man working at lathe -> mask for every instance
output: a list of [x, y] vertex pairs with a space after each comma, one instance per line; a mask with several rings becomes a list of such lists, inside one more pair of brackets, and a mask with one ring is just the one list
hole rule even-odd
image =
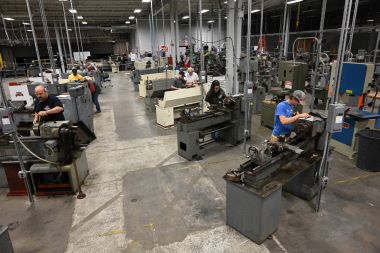
[[275, 112], [274, 125], [271, 138], [271, 142], [285, 141], [288, 139], [293, 129], [293, 125], [298, 119], [303, 118], [308, 118], [310, 114], [306, 113], [301, 114], [297, 112], [293, 112], [294, 107], [298, 106], [299, 104], [304, 102], [306, 96], [304, 92], [300, 90], [295, 90], [289, 97], [286, 101], [283, 101], [277, 105]]
[[49, 95], [47, 89], [43, 85], [35, 86], [35, 92], [36, 98], [34, 102], [34, 106], [35, 116], [33, 122], [35, 124], [38, 122], [61, 121], [65, 120], [63, 113], [64, 110], [63, 105], [57, 97], [53, 95]]

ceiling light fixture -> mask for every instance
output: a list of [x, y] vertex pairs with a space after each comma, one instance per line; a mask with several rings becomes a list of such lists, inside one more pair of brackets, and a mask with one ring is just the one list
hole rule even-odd
[[133, 16], [129, 16], [130, 21], [131, 20], [135, 19], [135, 17]]
[[88, 23], [86, 21], [82, 21], [82, 24], [87, 25]]
[[202, 14], [210, 11], [207, 9], [205, 9], [201, 11]]
[[21, 24], [26, 25], [30, 25], [30, 23], [24, 22]]
[[4, 17], [6, 18], [2, 18], [9, 21], [14, 21], [15, 19], [8, 17]]
[[67, 29], [68, 31], [72, 31], [72, 29]]
[[368, 19], [367, 22], [374, 22], [376, 20], [372, 19]]
[[287, 3], [288, 5], [300, 2], [304, 1], [302, 0], [291, 0], [293, 1], [288, 1]]
[[149, 0], [142, 0], [143, 3], [149, 3], [151, 1]]
[[139, 9], [136, 9], [135, 8], [134, 13], [139, 13], [143, 10]]
[[256, 13], [261, 11], [259, 9], [255, 9], [250, 12], [252, 13]]
[[69, 9], [68, 11], [73, 14], [76, 14], [77, 12], [77, 10], [73, 9]]
[[77, 16], [77, 19], [81, 20], [82, 18], [83, 20], [83, 16]]
[[214, 23], [214, 20], [210, 20], [208, 21], [206, 22], [208, 23]]
[[33, 31], [29, 29], [26, 31], [31, 32]]
[[189, 19], [189, 16], [183, 16], [182, 19], [184, 20], [185, 19]]
[[126, 24], [130, 24], [132, 22], [128, 21], [125, 21]]

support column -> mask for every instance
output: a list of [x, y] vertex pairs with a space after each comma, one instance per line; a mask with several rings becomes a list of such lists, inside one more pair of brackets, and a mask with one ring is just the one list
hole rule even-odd
[[175, 13], [175, 2], [176, 1], [172, 0], [170, 2], [170, 47], [173, 64], [173, 69], [177, 68], [176, 67], [176, 45], [175, 40], [176, 42], [175, 29], [175, 21], [174, 17]]
[[289, 35], [290, 25], [291, 11], [291, 7], [289, 7], [286, 18], [285, 32], [284, 41], [284, 50], [283, 55], [284, 53], [284, 59], [287, 60], [288, 51], [289, 43]]
[[237, 2], [235, 12], [235, 18], [236, 22], [235, 31], [235, 51], [236, 53], [234, 61], [234, 73], [233, 71], [234, 79], [234, 92], [235, 94], [239, 93], [239, 81], [237, 77], [237, 70], [240, 63], [241, 53], [241, 39], [242, 25], [242, 21], [244, 16], [242, 8], [243, 4], [243, 0], [237, 0]]
[[62, 73], [65, 73], [65, 67], [63, 55], [62, 51], [60, 38], [58, 30], [56, 23], [55, 21], [54, 23], [54, 27], [57, 43], [60, 59], [61, 63], [61, 67]]
[[222, 34], [221, 29], [222, 31], [221, 24], [221, 17], [222, 9], [219, 9], [218, 12], [218, 39], [219, 41], [218, 46], [220, 47], [223, 42], [221, 41], [222, 39]]
[[40, 72], [43, 83], [44, 82], [44, 78], [42, 66], [37, 40], [37, 38], [35, 32], [33, 20], [32, 14], [31, 12], [29, 0], [26, 0], [26, 2], [29, 18], [32, 32], [34, 44], [35, 46], [36, 54], [38, 62]]
[[[235, 4], [234, 0], [228, 0], [227, 20], [226, 25], [227, 25], [227, 29], [226, 52], [226, 91], [228, 94], [232, 94], [233, 92], [234, 76], [234, 44], [233, 46], [234, 41], [235, 19]], [[237, 92], [235, 91], [235, 93], [239, 93]]]
[[69, 55], [71, 62], [72, 66], [74, 63], [74, 59], [71, 46], [70, 38], [68, 28], [66, 14], [64, 6], [64, 2], [61, 2], [64, 16], [64, 20], [66, 33], [67, 41], [68, 41]]

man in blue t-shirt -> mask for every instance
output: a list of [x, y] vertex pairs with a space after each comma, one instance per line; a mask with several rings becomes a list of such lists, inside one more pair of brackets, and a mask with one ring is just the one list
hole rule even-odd
[[293, 123], [297, 121], [297, 120], [301, 118], [306, 118], [310, 115], [306, 113], [299, 114], [299, 112], [293, 113], [293, 108], [305, 100], [305, 93], [300, 90], [296, 90], [289, 96], [288, 100], [282, 102], [278, 104], [275, 111], [274, 126], [272, 133], [271, 141], [275, 142], [279, 141], [280, 137], [285, 137], [285, 139], [290, 136], [291, 132], [293, 128]]

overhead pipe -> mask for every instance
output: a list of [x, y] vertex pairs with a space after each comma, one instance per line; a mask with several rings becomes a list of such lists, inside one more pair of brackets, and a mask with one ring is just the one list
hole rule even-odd
[[310, 110], [313, 110], [314, 106], [315, 92], [316, 87], [318, 83], [318, 70], [320, 62], [320, 57], [322, 49], [323, 30], [324, 26], [325, 16], [326, 12], [326, 8], [327, 0], [323, 0], [322, 7], [321, 17], [320, 24], [319, 34], [319, 38], [317, 42], [317, 49], [315, 65], [314, 70], [314, 82], [312, 85], [312, 97], [310, 106]]
[[247, 46], [246, 50], [247, 50], [246, 56], [247, 60], [246, 67], [246, 80], [244, 84], [244, 136], [244, 144], [243, 146], [244, 152], [247, 156], [247, 147], [246, 149], [247, 141], [247, 137], [249, 136], [250, 130], [249, 128], [248, 130], [248, 122], [250, 119], [249, 114], [250, 116], [248, 101], [248, 84], [250, 84], [250, 60], [251, 38], [251, 18], [252, 0], [248, 0], [248, 10], [247, 31]]
[[37, 39], [35, 32], [34, 24], [32, 14], [31, 12], [29, 0], [26, 0], [27, 9], [29, 17], [30, 24], [32, 32], [34, 44], [35, 46], [36, 54], [38, 63], [41, 76], [43, 82], [44, 82], [44, 78], [42, 65], [40, 55], [38, 46]]
[[191, 9], [191, 0], [188, 0], [188, 7], [189, 23], [189, 38], [190, 54], [190, 66], [192, 66], [193, 54], [193, 48], [192, 44], [193, 40], [192, 31], [192, 26]]
[[60, 34], [62, 38], [62, 44], [64, 55], [64, 59], [66, 62], [67, 57], [67, 53], [65, 43], [65, 38], [63, 32], [61, 23], [59, 23], [60, 30]]
[[68, 41], [68, 45], [69, 51], [70, 61], [73, 66], [74, 63], [74, 59], [72, 50], [71, 46], [70, 37], [68, 29], [66, 14], [64, 6], [64, 2], [63, 1], [61, 2], [63, 11], [65, 27], [67, 40]]
[[349, 53], [351, 53], [351, 49], [354, 35], [354, 31], [355, 27], [356, 19], [358, 8], [359, 0], [356, 0], [355, 3], [354, 11], [352, 21], [350, 32], [350, 36], [349, 41], [346, 52], [348, 58]]
[[56, 23], [57, 22], [54, 22], [54, 26], [55, 32], [57, 43], [59, 54], [60, 59], [61, 63], [61, 67], [62, 73], [65, 73], [65, 67], [63, 55], [62, 50], [60, 38], [58, 30]]
[[54, 56], [51, 43], [50, 38], [49, 30], [46, 17], [44, 2], [44, 0], [38, 0], [39, 4], [40, 12], [41, 15], [44, 32], [45, 39], [49, 56], [51, 69], [53, 70], [53, 73], [55, 73], [55, 67]]
[[[79, 57], [79, 61], [82, 63], [83, 63], [82, 60], [82, 56], [80, 52], [80, 46], [78, 36], [76, 24], [75, 15], [76, 14], [72, 13], [73, 23], [74, 27], [75, 35], [77, 46], [78, 53]], [[71, 9], [74, 9], [73, 6], [72, 0], [70, 0]]]

